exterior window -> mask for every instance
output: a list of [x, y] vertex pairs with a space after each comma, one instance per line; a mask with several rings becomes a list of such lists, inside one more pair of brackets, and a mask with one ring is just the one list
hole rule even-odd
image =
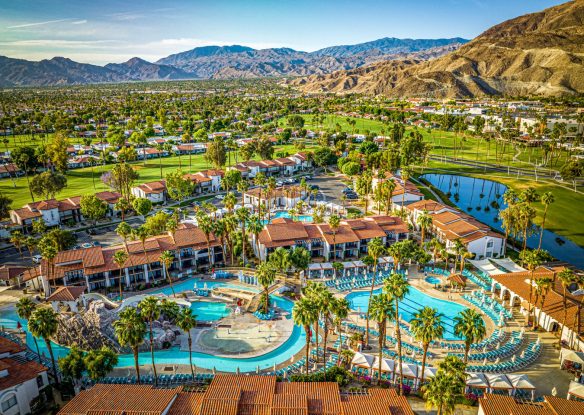
[[3, 412], [5, 412], [9, 409], [17, 405], [17, 400], [16, 395], [12, 395], [10, 398], [2, 402], [1, 407]]
[[44, 381], [42, 375], [38, 375], [36, 381], [37, 379], [37, 385], [39, 389], [43, 387], [44, 385]]
[[493, 241], [489, 241], [488, 243], [487, 241], [487, 248], [492, 248], [493, 246]]

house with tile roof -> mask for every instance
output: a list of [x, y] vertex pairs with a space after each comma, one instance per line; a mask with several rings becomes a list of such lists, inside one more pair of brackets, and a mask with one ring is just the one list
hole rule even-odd
[[31, 279], [34, 272], [31, 272], [31, 268], [22, 266], [8, 265], [2, 265], [0, 268], [0, 286], [20, 286], [27, 281], [28, 281], [30, 275]]
[[263, 160], [259, 161], [253, 160], [238, 163], [232, 166], [228, 167], [228, 170], [232, 169], [240, 171], [243, 179], [252, 179], [260, 172], [268, 177], [273, 176], [289, 176], [301, 170], [307, 169], [313, 165], [306, 153], [298, 153], [291, 156], [279, 158], [272, 160]]
[[279, 247], [291, 249], [295, 247], [303, 247], [308, 250], [313, 258], [337, 259], [341, 260], [360, 256], [367, 253], [367, 243], [374, 238], [380, 238], [388, 246], [400, 240], [407, 239], [408, 235], [408, 227], [400, 218], [380, 215], [360, 219], [342, 220], [338, 229], [334, 230], [326, 223], [317, 224], [302, 222], [296, 222], [288, 218], [279, 218], [266, 225], [258, 236], [258, 243], [254, 245], [257, 254], [262, 260], [266, 260], [270, 253]]
[[132, 195], [138, 198], [144, 198], [150, 200], [153, 204], [164, 203], [167, 199], [167, 190], [165, 180], [159, 180], [138, 185], [131, 188]]
[[162, 253], [168, 250], [174, 254], [175, 259], [169, 268], [169, 273], [173, 279], [200, 269], [205, 269], [223, 261], [220, 241], [213, 234], [209, 234], [209, 245], [203, 231], [191, 224], [181, 224], [174, 234], [168, 233], [147, 238], [143, 244], [139, 241], [132, 241], [127, 243], [128, 258], [121, 270], [113, 260], [115, 252], [126, 249], [123, 245], [83, 248], [59, 252], [54, 258], [52, 268], [43, 258], [39, 271], [45, 293], [49, 295], [53, 286], [85, 286], [88, 292], [119, 286], [120, 281], [125, 288], [142, 284], [146, 285], [166, 279], [166, 267], [159, 259]]
[[216, 375], [206, 391], [191, 391], [181, 388], [162, 389], [144, 385], [111, 385], [99, 384], [88, 390], [82, 392], [69, 402], [59, 411], [58, 415], [89, 415], [103, 413], [113, 414], [136, 413], [146, 413], [150, 415], [245, 415], [260, 414], [283, 415], [362, 415], [364, 408], [372, 415], [415, 415], [406, 398], [397, 394], [394, 389], [370, 389], [368, 393], [357, 395], [342, 394], [337, 383], [331, 382], [278, 382], [275, 376], [239, 375]]
[[402, 178], [386, 172], [384, 176], [375, 175], [372, 180], [372, 187], [373, 191], [383, 183], [389, 180], [393, 180], [395, 184], [395, 187], [392, 193], [391, 203], [394, 208], [401, 209], [402, 205], [406, 206], [412, 203], [424, 200], [424, 194], [418, 190], [417, 186], [409, 181], [404, 182]]
[[298, 202], [306, 197], [306, 191], [298, 186], [283, 186], [275, 188], [272, 192], [268, 193], [267, 189], [262, 187], [255, 187], [246, 191], [243, 196], [244, 204], [251, 204], [256, 211], [259, 203], [264, 204], [269, 209], [276, 208], [285, 209], [289, 209], [295, 206]]
[[200, 171], [196, 173], [188, 173], [184, 175], [184, 178], [190, 180], [194, 185], [194, 194], [204, 194], [217, 192], [222, 190], [221, 185], [222, 179], [224, 176], [224, 170], [210, 169], [208, 170]]
[[493, 394], [486, 394], [481, 398], [479, 398], [479, 406], [478, 415], [580, 415], [584, 414], [584, 402], [580, 402], [551, 396], [545, 396], [542, 402], [534, 402], [516, 401], [513, 397]]
[[51, 306], [55, 312], [67, 311], [74, 312], [78, 312], [82, 304], [82, 295], [86, 290], [86, 286], [62, 286], [57, 288], [46, 300]]
[[11, 415], [28, 414], [33, 412], [35, 399], [41, 401], [44, 399], [43, 390], [49, 385], [49, 381], [47, 373], [48, 369], [40, 363], [26, 359], [26, 347], [0, 336], [0, 412], [4, 415]]

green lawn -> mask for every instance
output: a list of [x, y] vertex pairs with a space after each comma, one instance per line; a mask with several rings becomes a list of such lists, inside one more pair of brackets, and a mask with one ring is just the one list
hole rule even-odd
[[[112, 165], [97, 166], [92, 169], [88, 168], [70, 170], [67, 174], [68, 183], [66, 188], [55, 197], [61, 199], [68, 197], [88, 194], [110, 189], [101, 182], [100, 177], [103, 172], [111, 170]], [[19, 208], [31, 201], [25, 176], [14, 181], [7, 179], [0, 180], [0, 191], [13, 199], [12, 208]], [[140, 176], [137, 184], [161, 179], [159, 159], [151, 159], [146, 161], [146, 167], [142, 161], [132, 162]], [[191, 163], [192, 170], [189, 165], [189, 156], [182, 156], [180, 160], [183, 172], [197, 172], [209, 168], [202, 154], [192, 156]], [[175, 156], [161, 159], [163, 179], [166, 174], [179, 168], [179, 157]], [[294, 155], [296, 151], [293, 145], [280, 145], [275, 147], [275, 151], [285, 150]], [[234, 158], [232, 154], [231, 163], [234, 164]]]

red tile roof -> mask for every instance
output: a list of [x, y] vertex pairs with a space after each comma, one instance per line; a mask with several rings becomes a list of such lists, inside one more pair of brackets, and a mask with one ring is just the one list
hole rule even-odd
[[7, 353], [11, 355], [26, 351], [26, 347], [1, 336], [0, 338], [0, 354], [5, 354]]
[[27, 381], [34, 379], [43, 372], [47, 371], [46, 367], [34, 361], [26, 361], [19, 359], [5, 358], [0, 360], [2, 364], [3, 370], [8, 370], [8, 376], [0, 377], [0, 391], [19, 385]]
[[85, 292], [86, 288], [85, 286], [63, 286], [57, 288], [47, 299], [48, 302], [71, 301], [75, 301]]

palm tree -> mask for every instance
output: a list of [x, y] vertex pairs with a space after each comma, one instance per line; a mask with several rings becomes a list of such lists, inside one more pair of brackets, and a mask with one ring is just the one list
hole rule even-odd
[[12, 243], [17, 249], [22, 260], [23, 257], [22, 252], [22, 246], [25, 240], [23, 235], [21, 231], [13, 231], [10, 238], [10, 243]]
[[567, 291], [570, 286], [578, 282], [579, 280], [578, 276], [570, 269], [567, 268], [558, 273], [557, 277], [562, 285], [563, 291], [563, 309], [562, 330], [559, 337], [559, 346], [561, 347], [562, 338], [562, 334], [564, 330], [566, 324], [567, 314]]
[[384, 185], [387, 197], [386, 202], [385, 210], [385, 214], [388, 215], [391, 206], [391, 202], [396, 185], [396, 184], [393, 178], [390, 178], [390, 179], [384, 182]]
[[248, 208], [243, 207], [236, 210], [236, 217], [239, 223], [241, 229], [242, 235], [242, 265], [245, 266], [246, 262], [245, 250], [246, 246], [246, 233], [245, 233], [250, 216], [250, 212]]
[[537, 317], [534, 322], [534, 330], [536, 330], [538, 326], [541, 316], [542, 311], [546, 297], [553, 285], [553, 280], [550, 278], [544, 277], [546, 278], [540, 278], [535, 280], [536, 298], [535, 303], [537, 307], [538, 297], [540, 300], [539, 312]]
[[410, 166], [403, 166], [401, 170], [400, 175], [402, 179], [403, 191], [402, 198], [402, 202], [401, 209], [402, 213], [405, 212], [404, 208], [405, 202], [406, 186], [407, 182], [411, 176], [412, 171], [411, 170]]
[[468, 360], [468, 355], [472, 344], [480, 341], [486, 336], [486, 330], [484, 321], [479, 313], [473, 309], [465, 309], [459, 313], [454, 318], [454, 332], [456, 336], [463, 339], [465, 344], [464, 363], [466, 364]]
[[413, 318], [410, 322], [410, 328], [413, 335], [416, 340], [422, 343], [423, 349], [423, 357], [421, 369], [422, 374], [421, 376], [420, 385], [423, 385], [425, 368], [428, 348], [432, 341], [442, 338], [444, 332], [444, 328], [442, 320], [443, 315], [436, 309], [426, 306], [415, 313]]
[[151, 269], [150, 262], [146, 260], [146, 245], [145, 246], [146, 241], [150, 235], [150, 231], [144, 224], [134, 229], [132, 229], [131, 238], [140, 240], [145, 261], [146, 261], [147, 265], [148, 274], [151, 274]]
[[262, 173], [261, 172], [256, 175], [254, 179], [254, 184], [259, 187], [258, 188], [259, 194], [258, 193], [257, 214], [261, 216], [261, 207], [260, 209], [261, 203], [262, 191], [262, 187], [266, 185], [267, 181], [266, 176]]
[[[18, 300], [15, 307], [17, 316], [22, 319], [27, 321], [27, 325], [30, 320], [32, 315], [37, 308], [37, 304], [32, 301], [30, 297], [23, 297]], [[36, 337], [32, 335], [35, 346], [37, 354], [40, 362], [40, 354], [38, 345]]]
[[[323, 318], [323, 330], [324, 334], [323, 343], [323, 361], [326, 366], [326, 356], [328, 340], [329, 322], [332, 320], [331, 309], [335, 300], [331, 292], [323, 286], [324, 289], [319, 290], [317, 299], [316, 303], [318, 310], [320, 314]], [[324, 375], [324, 380], [326, 383], [326, 369]]]
[[114, 253], [113, 259], [114, 263], [118, 266], [119, 272], [119, 288], [120, 302], [121, 302], [123, 298], [122, 285], [122, 269], [124, 265], [128, 258], [128, 255], [126, 251], [120, 250]]
[[188, 308], [182, 308], [180, 312], [176, 321], [176, 325], [187, 334], [188, 339], [189, 357], [190, 366], [193, 378], [195, 375], [192, 360], [192, 343], [191, 330], [196, 327], [196, 315], [193, 314], [192, 309]]
[[331, 305], [331, 311], [333, 315], [333, 322], [337, 329], [339, 341], [339, 346], [338, 351], [341, 352], [342, 346], [342, 324], [343, 320], [347, 318], [350, 311], [350, 307], [349, 302], [345, 297], [339, 298], [335, 297]]
[[416, 222], [420, 228], [421, 232], [421, 237], [420, 246], [423, 246], [425, 239], [425, 234], [432, 224], [432, 218], [425, 209], [417, 218]]
[[273, 265], [269, 262], [265, 262], [258, 265], [256, 272], [257, 282], [263, 287], [264, 293], [263, 292], [264, 300], [264, 310], [263, 312], [267, 314], [269, 309], [269, 287], [274, 283], [276, 276], [276, 271]]
[[149, 329], [149, 339], [151, 355], [155, 386], [159, 385], [158, 384], [157, 373], [155, 363], [154, 353], [153, 332], [153, 322], [160, 317], [160, 309], [157, 298], [152, 296], [148, 296], [140, 301], [138, 306], [140, 310], [140, 314], [143, 320], [148, 323]]
[[555, 202], [555, 198], [552, 192], [547, 192], [542, 195], [541, 200], [541, 201], [544, 206], [544, 210], [542, 220], [540, 235], [538, 247], [538, 250], [541, 249], [542, 242], [545, 225], [547, 213], [550, 204], [554, 203]]
[[371, 298], [368, 313], [377, 324], [379, 333], [378, 339], [379, 345], [378, 358], [379, 362], [378, 373], [378, 382], [381, 383], [381, 372], [384, 342], [386, 337], [387, 321], [393, 319], [395, 315], [394, 299], [387, 294], [383, 293], [375, 295]]
[[210, 240], [210, 236], [213, 230], [213, 223], [207, 213], [201, 210], [196, 213], [197, 225], [201, 230], [204, 233], [207, 245], [207, 251], [210, 265], [214, 264], [214, 255], [211, 254]]
[[223, 201], [225, 208], [229, 211], [227, 212], [231, 213], [237, 201], [237, 200], [234, 193], [232, 192], [228, 192], [225, 197]]
[[535, 309], [532, 305], [533, 289], [534, 281], [534, 273], [537, 268], [541, 265], [542, 261], [540, 256], [537, 251], [531, 251], [525, 250], [520, 253], [520, 258], [530, 274], [529, 283], [530, 288], [529, 293], [529, 300], [528, 305], [530, 308], [527, 314], [527, 323], [528, 325], [531, 317], [531, 311]]
[[462, 396], [466, 383], [465, 364], [458, 358], [454, 356], [447, 356], [439, 365], [436, 375], [430, 381], [424, 388], [424, 399], [426, 399], [426, 408], [430, 410], [433, 406], [437, 408], [437, 415], [450, 415], [454, 414], [455, 406]]
[[60, 385], [53, 351], [50, 339], [57, 333], [58, 325], [57, 313], [52, 310], [52, 308], [45, 307], [41, 308], [38, 308], [34, 310], [30, 318], [28, 325], [29, 330], [34, 337], [43, 338], [51, 359], [56, 386]]
[[119, 313], [119, 319], [113, 323], [114, 330], [119, 343], [123, 347], [131, 347], [134, 356], [137, 384], [141, 383], [140, 377], [139, 360], [138, 351], [141, 344], [143, 344], [147, 328], [137, 309], [133, 307], [128, 307]]
[[270, 254], [268, 258], [268, 262], [272, 264], [275, 269], [283, 273], [287, 272], [291, 265], [290, 255], [290, 251], [282, 247], [278, 247], [277, 249]]
[[333, 262], [336, 258], [336, 233], [340, 225], [340, 218], [338, 215], [334, 214], [329, 217], [328, 224], [330, 228], [333, 235], [332, 242], [333, 242], [332, 247], [333, 256], [332, 258]]
[[[373, 261], [373, 273], [370, 290], [368, 304], [368, 308], [371, 304], [376, 279], [376, 275], [379, 258], [383, 256], [386, 251], [383, 241], [379, 238], [373, 238], [367, 245], [369, 255]], [[370, 317], [368, 312], [366, 316], [366, 346], [369, 346], [369, 323]]]
[[309, 368], [309, 356], [311, 336], [312, 336], [311, 329], [312, 324], [316, 321], [318, 321], [318, 315], [317, 311], [309, 299], [304, 297], [295, 302], [292, 312], [293, 320], [295, 324], [303, 327], [305, 331], [306, 337], [305, 353], [306, 353], [305, 359], [306, 363], [305, 369], [305, 373], [308, 374]]
[[254, 235], [254, 239], [256, 243], [257, 255], [258, 260], [260, 264], [261, 262], [260, 246], [259, 239], [259, 234], [263, 229], [263, 225], [259, 215], [255, 214], [251, 216], [247, 226], [249, 232]]
[[403, 379], [403, 370], [401, 332], [399, 322], [399, 302], [404, 299], [409, 292], [409, 284], [406, 277], [396, 273], [392, 273], [388, 279], [384, 282], [384, 290], [395, 302], [395, 316], [394, 320], [396, 331], [396, 337], [398, 348], [398, 356], [400, 371], [400, 381], [398, 387], [398, 392], [401, 394]]
[[160, 255], [159, 259], [164, 265], [166, 276], [168, 280], [174, 298], [176, 298], [176, 294], [173, 288], [172, 281], [169, 268], [171, 267], [173, 263], [175, 258], [173, 253], [171, 251], [167, 250]]
[[294, 247], [290, 253], [290, 264], [294, 267], [297, 279], [299, 277], [299, 273], [306, 270], [311, 261], [311, 257], [310, 253], [306, 248], [302, 247]]

